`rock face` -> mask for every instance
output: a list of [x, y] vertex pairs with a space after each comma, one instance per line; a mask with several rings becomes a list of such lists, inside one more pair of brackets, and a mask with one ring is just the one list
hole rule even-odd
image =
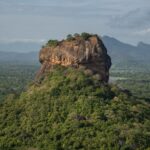
[[108, 82], [109, 76], [109, 70], [111, 66], [111, 60], [107, 53], [107, 51], [101, 39], [96, 35], [92, 35], [87, 39], [86, 40], [80, 36], [77, 37], [72, 40], [64, 40], [59, 42], [58, 45], [54, 46], [47, 46], [45, 47], [40, 50], [39, 59], [42, 65], [38, 73], [36, 78], [40, 78], [40, 77], [51, 69], [53, 65], [72, 66], [73, 66], [77, 68], [83, 68], [88, 71], [92, 71], [91, 72], [99, 77], [99, 80], [101, 80], [105, 82]]

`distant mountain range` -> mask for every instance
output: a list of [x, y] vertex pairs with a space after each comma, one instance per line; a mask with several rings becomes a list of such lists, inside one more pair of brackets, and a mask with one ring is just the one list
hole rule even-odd
[[[116, 66], [136, 66], [136, 65], [140, 66], [144, 66], [144, 67], [148, 64], [150, 64], [150, 44], [146, 44], [142, 42], [138, 42], [140, 43], [136, 46], [132, 46], [134, 45], [124, 43], [112, 37], [107, 36], [103, 36], [102, 39], [106, 47], [107, 47], [108, 53], [111, 56], [113, 65]], [[30, 43], [24, 42], [16, 42], [12, 43], [0, 43], [0, 62], [11, 62], [34, 63], [38, 63], [38, 54], [40, 49], [42, 45], [41, 43], [34, 43], [28, 42]]]
[[130, 44], [124, 43], [114, 38], [107, 36], [103, 36], [102, 39], [104, 43], [107, 48], [108, 52], [112, 59], [113, 66], [115, 66], [117, 68], [121, 68], [134, 69], [132, 68], [141, 69], [146, 68], [150, 69], [150, 44], [146, 44], [142, 42], [139, 42], [137, 46], [134, 46]]
[[148, 62], [146, 61], [150, 62], [150, 44], [146, 44], [142, 42], [141, 42], [136, 46], [135, 46], [121, 42], [118, 40], [114, 38], [107, 36], [105, 36], [102, 38], [104, 43], [107, 48], [108, 52], [112, 58], [114, 63], [116, 62], [129, 61], [141, 61]]
[[37, 64], [39, 63], [38, 58], [38, 53], [42, 45], [42, 43], [30, 42], [18, 42], [2, 43], [1, 41], [0, 46], [0, 62], [8, 63], [31, 64]]

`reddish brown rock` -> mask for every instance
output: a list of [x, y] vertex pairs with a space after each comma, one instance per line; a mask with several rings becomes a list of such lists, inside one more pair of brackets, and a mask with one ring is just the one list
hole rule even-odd
[[111, 60], [107, 53], [107, 51], [101, 39], [96, 35], [93, 35], [86, 40], [80, 36], [77, 37], [72, 40], [64, 40], [59, 42], [57, 46], [46, 46], [40, 50], [39, 59], [42, 65], [37, 75], [37, 78], [39, 78], [46, 72], [50, 70], [53, 65], [72, 66], [76, 67], [77, 68], [81, 68], [81, 67], [92, 71], [94, 75], [95, 74], [98, 74], [100, 79], [101, 80], [107, 82], [108, 82], [109, 76], [109, 71], [111, 64]]

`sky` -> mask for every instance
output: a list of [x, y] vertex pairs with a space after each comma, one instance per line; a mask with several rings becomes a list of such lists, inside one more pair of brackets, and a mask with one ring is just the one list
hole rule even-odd
[[136, 44], [140, 41], [142, 41], [146, 43], [150, 43], [150, 0], [52, 0], [0, 0], [0, 42], [24, 41], [43, 42], [49, 39], [60, 39], [64, 38], [68, 34], [72, 34], [76, 33], [87, 32], [97, 34], [101, 36], [106, 35], [116, 38], [127, 43]]

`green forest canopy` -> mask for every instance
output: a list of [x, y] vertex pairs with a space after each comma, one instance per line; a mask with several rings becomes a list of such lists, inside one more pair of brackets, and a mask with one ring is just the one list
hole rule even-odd
[[27, 149], [32, 147], [38, 150], [59, 149], [86, 149], [117, 150], [122, 149], [120, 150], [148, 149], [150, 146], [150, 118], [149, 103], [138, 101], [133, 97], [128, 95], [115, 86], [102, 83], [92, 76], [86, 75], [81, 69], [80, 71], [73, 68], [68, 68], [57, 66], [39, 83], [34, 83], [29, 86], [26, 92], [23, 92], [20, 96], [10, 95], [7, 98], [0, 106], [0, 149], [4, 150], [17, 149]]

